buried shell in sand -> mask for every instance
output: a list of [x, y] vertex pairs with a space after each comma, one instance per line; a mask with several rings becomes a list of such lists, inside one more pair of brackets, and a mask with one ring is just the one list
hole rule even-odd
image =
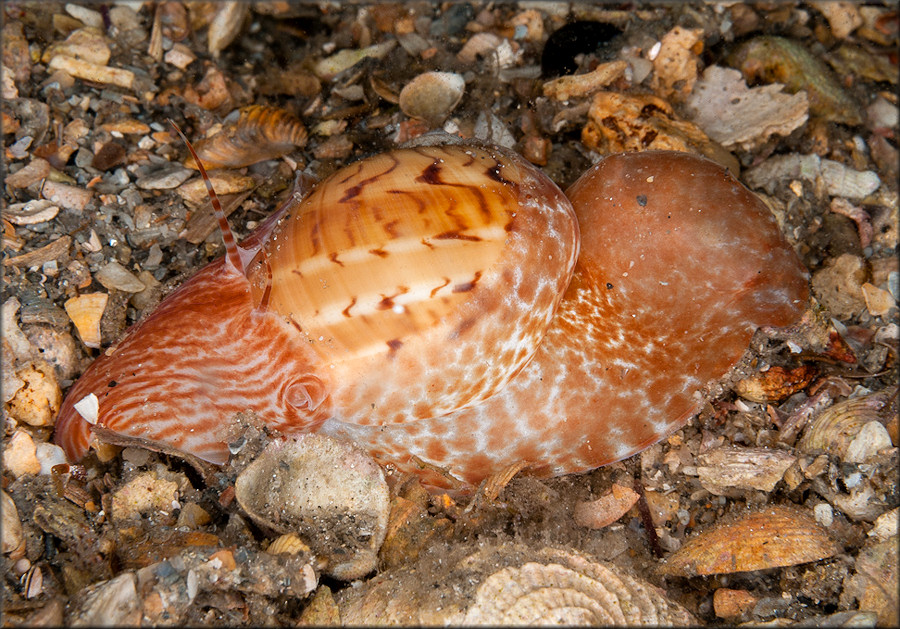
[[344, 590], [338, 598], [342, 622], [349, 625], [503, 625], [554, 624], [592, 626], [648, 625], [689, 626], [697, 622], [687, 610], [667, 598], [661, 589], [630, 576], [617, 566], [599, 563], [575, 551], [544, 548], [539, 550], [517, 543], [485, 544], [480, 548], [459, 546], [448, 552], [434, 547], [415, 564], [381, 573], [361, 587]]
[[326, 561], [324, 572], [334, 578], [350, 580], [362, 577], [375, 568], [376, 554], [385, 537], [390, 507], [388, 488], [381, 468], [369, 457], [352, 445], [315, 434], [305, 434], [293, 439], [271, 443], [254, 462], [241, 472], [235, 483], [235, 495], [240, 505], [258, 525], [282, 535], [269, 548], [271, 554], [293, 551], [285, 545], [296, 547], [300, 541], [286, 535], [299, 534], [308, 542], [314, 553]]

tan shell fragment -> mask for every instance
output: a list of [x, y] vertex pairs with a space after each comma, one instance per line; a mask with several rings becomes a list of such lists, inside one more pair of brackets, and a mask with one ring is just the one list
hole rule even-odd
[[43, 361], [39, 361], [25, 364], [17, 370], [15, 375], [23, 384], [8, 403], [6, 409], [10, 416], [17, 421], [26, 423], [33, 426], [53, 426], [62, 401], [62, 395], [55, 371], [51, 365]]
[[99, 348], [101, 344], [100, 322], [108, 300], [108, 294], [100, 292], [86, 294], [71, 298], [64, 303], [64, 307], [69, 317], [75, 326], [83, 343], [90, 348]]
[[806, 388], [819, 372], [815, 367], [808, 365], [802, 365], [794, 369], [789, 369], [778, 366], [774, 366], [764, 372], [738, 381], [735, 386], [735, 392], [743, 398], [754, 402], [765, 403], [778, 402]]
[[841, 550], [839, 546], [811, 515], [797, 509], [781, 506], [774, 506], [745, 514], [730, 522], [716, 524], [691, 538], [660, 567], [660, 572], [665, 575], [690, 577], [751, 571], [802, 564], [834, 556]]
[[663, 591], [645, 582], [632, 577], [616, 566], [598, 563], [574, 551], [548, 548], [537, 550], [523, 544], [507, 543], [498, 545], [487, 545], [474, 552], [464, 547], [447, 551], [437, 548], [423, 556], [416, 564], [385, 572], [358, 588], [349, 588], [338, 595], [342, 622], [347, 625], [546, 625], [617, 626], [629, 625], [682, 626], [697, 623], [687, 610], [667, 599]]
[[703, 47], [703, 29], [686, 29], [677, 25], [663, 37], [658, 53], [653, 60], [654, 74], [651, 80], [651, 86], [655, 93], [669, 100], [680, 101], [690, 94], [697, 79], [699, 55]]
[[15, 503], [9, 495], [3, 490], [0, 494], [0, 514], [2, 514], [2, 528], [0, 528], [0, 533], [2, 533], [2, 553], [10, 556], [10, 560], [16, 560], [24, 556], [25, 550], [25, 539], [22, 524]]
[[[240, 109], [236, 119], [226, 122], [220, 132], [197, 143], [195, 149], [205, 167], [210, 170], [225, 167], [237, 168], [280, 157], [292, 151], [298, 146], [305, 146], [307, 139], [307, 130], [299, 119], [288, 111], [274, 107], [258, 105], [252, 105]], [[186, 168], [198, 169], [192, 156], [185, 161]]]
[[885, 423], [897, 412], [897, 387], [879, 392], [845, 400], [822, 411], [808, 427], [798, 443], [798, 450], [809, 453], [827, 452], [837, 456], [846, 462], [858, 463], [892, 445]]
[[625, 74], [628, 63], [621, 60], [603, 63], [589, 73], [561, 77], [545, 82], [542, 88], [544, 96], [560, 101], [567, 101], [571, 99], [587, 96], [600, 89], [606, 87]]

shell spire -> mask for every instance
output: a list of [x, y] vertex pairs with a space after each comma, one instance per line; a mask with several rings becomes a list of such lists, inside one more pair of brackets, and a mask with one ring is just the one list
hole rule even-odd
[[246, 275], [244, 261], [219, 200], [208, 175], [199, 157], [188, 139], [175, 122], [169, 118], [170, 123], [186, 145], [196, 164], [208, 191], [213, 209], [221, 231], [226, 251], [226, 262], [242, 274]]

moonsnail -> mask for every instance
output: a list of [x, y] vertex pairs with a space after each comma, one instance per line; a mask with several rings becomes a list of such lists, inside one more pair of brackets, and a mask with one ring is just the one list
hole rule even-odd
[[[301, 201], [286, 203], [276, 228], [270, 221], [237, 248], [222, 217], [227, 255], [198, 272], [93, 363], [71, 389], [58, 417], [56, 438], [73, 460], [87, 451], [90, 432], [111, 443], [136, 443], [163, 451], [185, 453], [218, 465], [229, 457], [223, 426], [235, 413], [251, 410], [270, 427], [285, 433], [316, 430], [329, 417], [362, 425], [387, 425], [439, 416], [479, 403], [502, 390], [532, 357], [551, 322], [571, 276], [578, 251], [578, 227], [569, 201], [547, 177], [517, 154], [502, 149], [452, 145], [402, 149], [359, 161], [335, 173]], [[84, 419], [84, 401], [96, 406]]]
[[[85, 455], [92, 430], [106, 442], [133, 443], [221, 463], [229, 457], [220, 427], [236, 412], [251, 409], [269, 426], [284, 433], [315, 430], [354, 441], [380, 459], [416, 471], [415, 459], [431, 462], [470, 484], [512, 463], [526, 461], [548, 476], [583, 471], [630, 456], [675, 431], [699, 409], [698, 391], [738, 362], [756, 328], [793, 324], [807, 305], [807, 273], [762, 202], [719, 166], [703, 158], [676, 152], [623, 153], [602, 159], [567, 191], [568, 200], [541, 172], [511, 152], [464, 145], [404, 149], [352, 164], [329, 178], [301, 202], [288, 204], [276, 229], [265, 228], [199, 272], [94, 363], [70, 391], [57, 422], [57, 440], [73, 459]], [[94, 394], [100, 407], [93, 427], [76, 412], [74, 404]]]

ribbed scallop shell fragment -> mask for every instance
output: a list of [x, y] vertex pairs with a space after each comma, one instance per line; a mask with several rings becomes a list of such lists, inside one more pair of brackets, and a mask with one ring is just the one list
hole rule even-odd
[[487, 545], [454, 561], [461, 549], [444, 552], [431, 552], [413, 566], [408, 565], [383, 573], [366, 585], [343, 597], [340, 616], [345, 624], [500, 625], [569, 625], [592, 626], [648, 625], [687, 626], [697, 622], [687, 610], [667, 598], [662, 590], [627, 574], [615, 565], [599, 563], [575, 551], [547, 548], [535, 550], [521, 544]]
[[827, 530], [817, 523], [811, 514], [799, 509], [782, 506], [773, 506], [764, 509], [752, 511], [725, 523], [718, 523], [694, 536], [669, 557], [660, 570], [661, 574], [689, 577], [752, 571], [797, 565], [832, 557], [842, 549], [831, 537]]

